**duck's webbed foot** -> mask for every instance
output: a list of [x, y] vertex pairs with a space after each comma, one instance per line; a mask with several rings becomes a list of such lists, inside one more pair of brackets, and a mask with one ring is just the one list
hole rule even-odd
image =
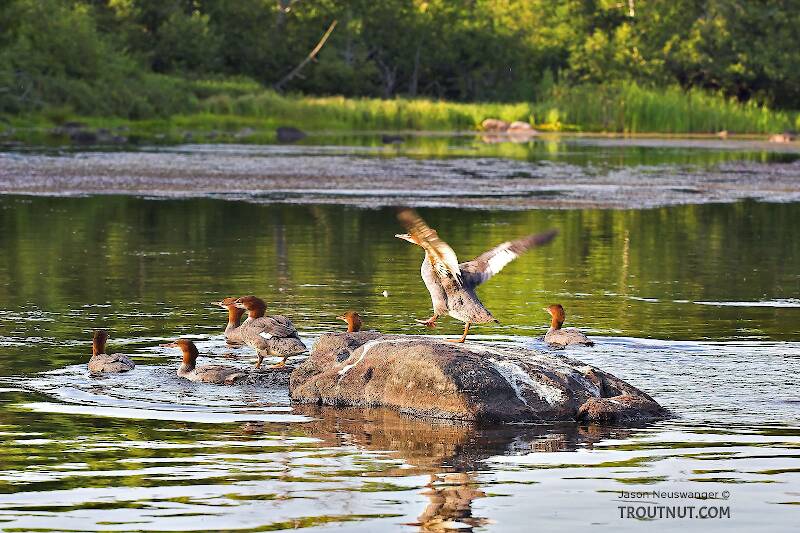
[[283, 358], [280, 362], [269, 366], [268, 368], [274, 369], [287, 367], [286, 366], [286, 360], [284, 359]]
[[464, 331], [462, 336], [458, 339], [446, 339], [447, 342], [458, 343], [464, 343], [470, 327], [470, 323], [466, 323]]
[[258, 356], [258, 358], [255, 367], [256, 369], [260, 369], [263, 361], [264, 357], [263, 355], [259, 353]]
[[425, 320], [423, 320], [415, 319], [416, 322], [427, 327], [432, 329], [436, 327], [436, 320], [438, 319], [438, 315], [435, 314], [429, 318]]

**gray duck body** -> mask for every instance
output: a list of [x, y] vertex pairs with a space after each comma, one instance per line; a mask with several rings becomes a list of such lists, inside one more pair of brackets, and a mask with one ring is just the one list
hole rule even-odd
[[481, 324], [497, 320], [482, 303], [475, 292], [477, 287], [498, 273], [508, 264], [530, 249], [549, 243], [558, 234], [555, 229], [502, 243], [483, 253], [471, 261], [460, 263], [454, 251], [413, 209], [403, 208], [397, 212], [398, 219], [408, 232], [394, 236], [423, 248], [425, 255], [421, 268], [421, 276], [431, 296], [434, 314], [429, 319], [419, 322], [433, 328], [438, 317], [446, 314], [465, 323], [464, 333], [460, 339], [452, 342], [464, 342], [472, 324]]
[[491, 313], [480, 301], [475, 291], [480, 282], [479, 277], [475, 275], [471, 262], [460, 263], [461, 285], [449, 272], [442, 276], [436, 271], [426, 251], [421, 268], [421, 276], [431, 296], [434, 314], [439, 315], [448, 315], [460, 321], [475, 324], [488, 323], [496, 320]]
[[129, 371], [135, 367], [135, 363], [125, 354], [110, 354], [100, 353], [92, 356], [88, 363], [88, 370], [92, 373], [121, 373]]
[[277, 356], [288, 357], [306, 352], [307, 348], [301, 340], [296, 329], [287, 317], [280, 315], [273, 315], [257, 318], [249, 318], [238, 328], [243, 343], [255, 349], [260, 356]]
[[593, 346], [594, 342], [589, 339], [586, 335], [576, 328], [571, 327], [567, 328], [557, 328], [551, 327], [545, 335], [543, 340], [547, 343], [555, 346], [564, 347], [570, 345], [578, 345]]
[[237, 326], [229, 323], [226, 327], [224, 334], [226, 341], [230, 344], [240, 345], [244, 343], [242, 332], [242, 325]]

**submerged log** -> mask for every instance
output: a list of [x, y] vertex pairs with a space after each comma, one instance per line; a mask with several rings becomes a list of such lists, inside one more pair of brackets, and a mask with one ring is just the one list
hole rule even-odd
[[535, 351], [520, 347], [480, 343], [454, 344], [424, 336], [384, 335], [377, 332], [327, 333], [317, 341], [310, 357], [293, 371], [290, 380], [290, 394], [294, 401], [327, 405], [363, 407], [388, 407], [410, 415], [482, 423], [572, 421], [615, 423], [631, 423], [664, 418], [668, 413], [644, 392], [621, 380], [590, 365], [553, 353]]

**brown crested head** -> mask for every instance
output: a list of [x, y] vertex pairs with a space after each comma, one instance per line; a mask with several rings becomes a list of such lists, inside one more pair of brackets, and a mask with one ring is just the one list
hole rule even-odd
[[357, 332], [361, 330], [363, 323], [358, 313], [354, 311], [350, 310], [343, 314], [344, 315], [337, 316], [337, 318], [346, 322], [348, 326], [347, 332]]
[[255, 296], [250, 295], [240, 297], [235, 300], [235, 304], [237, 308], [248, 310], [247, 311], [250, 317], [255, 318], [263, 316], [266, 310], [266, 303], [261, 299]]
[[226, 297], [219, 301], [214, 303], [219, 306], [223, 308], [227, 308], [236, 307], [236, 298], [232, 297]]
[[199, 352], [193, 341], [185, 338], [181, 338], [171, 343], [162, 345], [166, 347], [175, 347], [181, 349], [183, 356], [183, 363], [194, 367], [197, 357], [199, 356]]
[[108, 338], [108, 334], [105, 330], [99, 329], [93, 332], [93, 337], [92, 354], [95, 355], [104, 353], [106, 343]]
[[553, 304], [544, 309], [551, 315], [552, 319], [551, 326], [557, 329], [560, 328], [563, 324], [565, 320], [565, 312], [563, 306], [560, 304]]
[[229, 322], [233, 323], [238, 325], [240, 320], [242, 316], [245, 312], [245, 309], [236, 306], [236, 298], [231, 297], [227, 297], [216, 303], [215, 304], [221, 307], [228, 310], [228, 316]]

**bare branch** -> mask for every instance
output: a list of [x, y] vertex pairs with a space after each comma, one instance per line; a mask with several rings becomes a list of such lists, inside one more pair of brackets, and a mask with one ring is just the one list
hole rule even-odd
[[293, 78], [298, 75], [301, 70], [310, 62], [312, 61], [322, 48], [330, 36], [336, 26], [338, 21], [334, 20], [331, 24], [315, 47], [301, 63], [296, 66], [296, 67], [273, 86], [277, 91], [281, 91], [284, 85]]

